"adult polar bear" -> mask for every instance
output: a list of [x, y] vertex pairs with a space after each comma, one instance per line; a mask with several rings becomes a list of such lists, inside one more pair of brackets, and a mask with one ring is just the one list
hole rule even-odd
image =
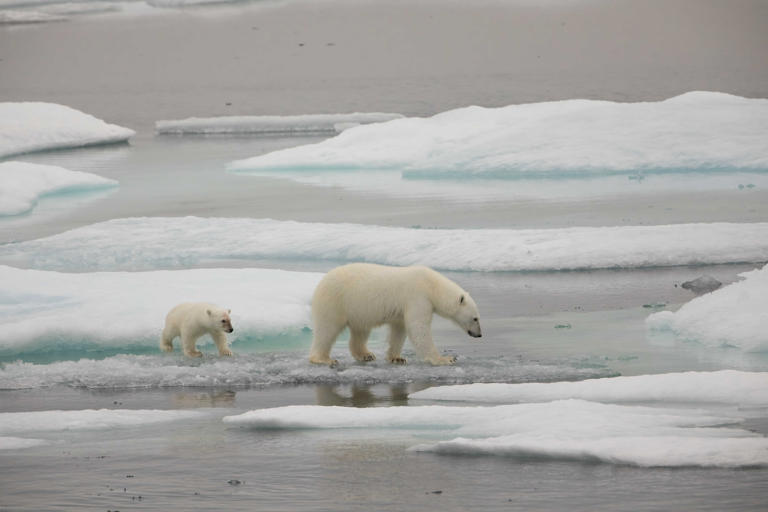
[[352, 356], [359, 361], [372, 361], [376, 357], [365, 346], [372, 327], [389, 324], [387, 359], [392, 363], [403, 364], [407, 361], [400, 354], [406, 335], [413, 343], [419, 356], [434, 365], [452, 365], [457, 358], [442, 356], [437, 350], [431, 337], [431, 323], [433, 313], [452, 320], [472, 337], [481, 337], [477, 306], [470, 295], [455, 283], [432, 269], [423, 266], [395, 267], [362, 263], [354, 263], [335, 268], [327, 273], [317, 286], [312, 301], [312, 314], [314, 333], [309, 362], [320, 364], [337, 364], [330, 356], [331, 347], [346, 326], [351, 330], [349, 346]]

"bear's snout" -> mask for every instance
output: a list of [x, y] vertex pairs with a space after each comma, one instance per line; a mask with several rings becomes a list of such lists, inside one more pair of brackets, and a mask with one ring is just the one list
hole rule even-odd
[[226, 330], [227, 333], [231, 333], [235, 330], [231, 327], [230, 327]]
[[482, 335], [481, 331], [475, 332], [471, 331], [473, 330], [469, 330], [467, 331], [469, 335], [475, 338], [479, 338], [483, 336]]

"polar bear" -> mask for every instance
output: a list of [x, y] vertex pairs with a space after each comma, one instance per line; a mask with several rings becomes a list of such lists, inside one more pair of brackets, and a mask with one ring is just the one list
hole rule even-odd
[[159, 348], [169, 353], [173, 350], [172, 341], [175, 337], [180, 336], [183, 353], [190, 357], [201, 357], [202, 353], [196, 349], [195, 344], [198, 338], [207, 333], [211, 335], [221, 356], [231, 356], [232, 352], [228, 347], [227, 338], [225, 334], [233, 332], [230, 316], [230, 310], [225, 310], [215, 305], [207, 303], [183, 303], [176, 306], [167, 314]]
[[316, 288], [312, 301], [312, 315], [314, 333], [310, 354], [310, 363], [334, 365], [338, 362], [330, 358], [330, 351], [336, 339], [346, 326], [351, 330], [349, 346], [352, 356], [359, 361], [373, 361], [375, 357], [366, 346], [371, 328], [385, 324], [389, 325], [387, 358], [391, 363], [402, 364], [407, 362], [400, 354], [406, 335], [414, 345], [419, 356], [434, 365], [452, 365], [457, 358], [443, 356], [437, 351], [431, 336], [431, 323], [433, 313], [452, 320], [472, 337], [482, 337], [477, 307], [469, 294], [455, 283], [432, 269], [423, 266], [395, 267], [362, 263], [353, 263], [333, 269], [324, 276]]

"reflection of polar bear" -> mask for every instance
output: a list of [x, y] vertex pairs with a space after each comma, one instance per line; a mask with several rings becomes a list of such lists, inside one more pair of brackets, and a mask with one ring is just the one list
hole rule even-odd
[[330, 359], [330, 349], [345, 326], [350, 328], [350, 352], [357, 361], [371, 361], [376, 357], [365, 347], [372, 327], [386, 324], [390, 326], [387, 357], [390, 362], [403, 364], [407, 361], [400, 354], [406, 335], [413, 343], [419, 356], [435, 365], [453, 364], [456, 358], [441, 356], [434, 345], [431, 335], [432, 313], [451, 319], [472, 337], [481, 337], [481, 332], [476, 304], [466, 291], [439, 273], [426, 267], [390, 267], [372, 264], [355, 263], [333, 269], [318, 284], [312, 300], [312, 313], [314, 333], [309, 362], [334, 365], [337, 361]]
[[195, 348], [196, 339], [207, 333], [211, 335], [221, 356], [229, 356], [233, 354], [228, 347], [225, 332], [229, 333], [233, 332], [229, 315], [230, 311], [222, 309], [212, 304], [204, 303], [184, 303], [175, 307], [167, 314], [160, 344], [161, 349], [168, 352], [173, 350], [172, 341], [175, 337], [180, 336], [183, 353], [190, 357], [201, 357], [202, 353]]

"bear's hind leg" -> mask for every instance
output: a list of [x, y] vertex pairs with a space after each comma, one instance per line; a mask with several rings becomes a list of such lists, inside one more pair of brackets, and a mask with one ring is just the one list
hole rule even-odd
[[189, 357], [202, 357], [202, 352], [198, 351], [195, 346], [197, 340], [197, 336], [193, 336], [188, 333], [182, 332], [181, 334], [182, 346], [184, 354]]
[[397, 364], [406, 364], [406, 359], [401, 354], [402, 349], [406, 336], [405, 326], [401, 323], [392, 323], [389, 327], [388, 345], [387, 358], [390, 363]]
[[364, 362], [376, 360], [375, 355], [367, 349], [367, 343], [370, 333], [370, 329], [359, 329], [350, 327], [350, 336], [349, 347], [351, 355], [358, 361]]
[[330, 326], [326, 325], [320, 325], [320, 322], [315, 321], [313, 339], [310, 351], [310, 355], [309, 359], [311, 363], [318, 364], [328, 364], [333, 366], [339, 363], [336, 359], [331, 359], [330, 354], [331, 349], [337, 338], [345, 326], [340, 326], [334, 325]]
[[165, 352], [172, 352], [173, 350], [172, 340], [179, 334], [175, 333], [167, 327], [163, 329], [159, 346]]

